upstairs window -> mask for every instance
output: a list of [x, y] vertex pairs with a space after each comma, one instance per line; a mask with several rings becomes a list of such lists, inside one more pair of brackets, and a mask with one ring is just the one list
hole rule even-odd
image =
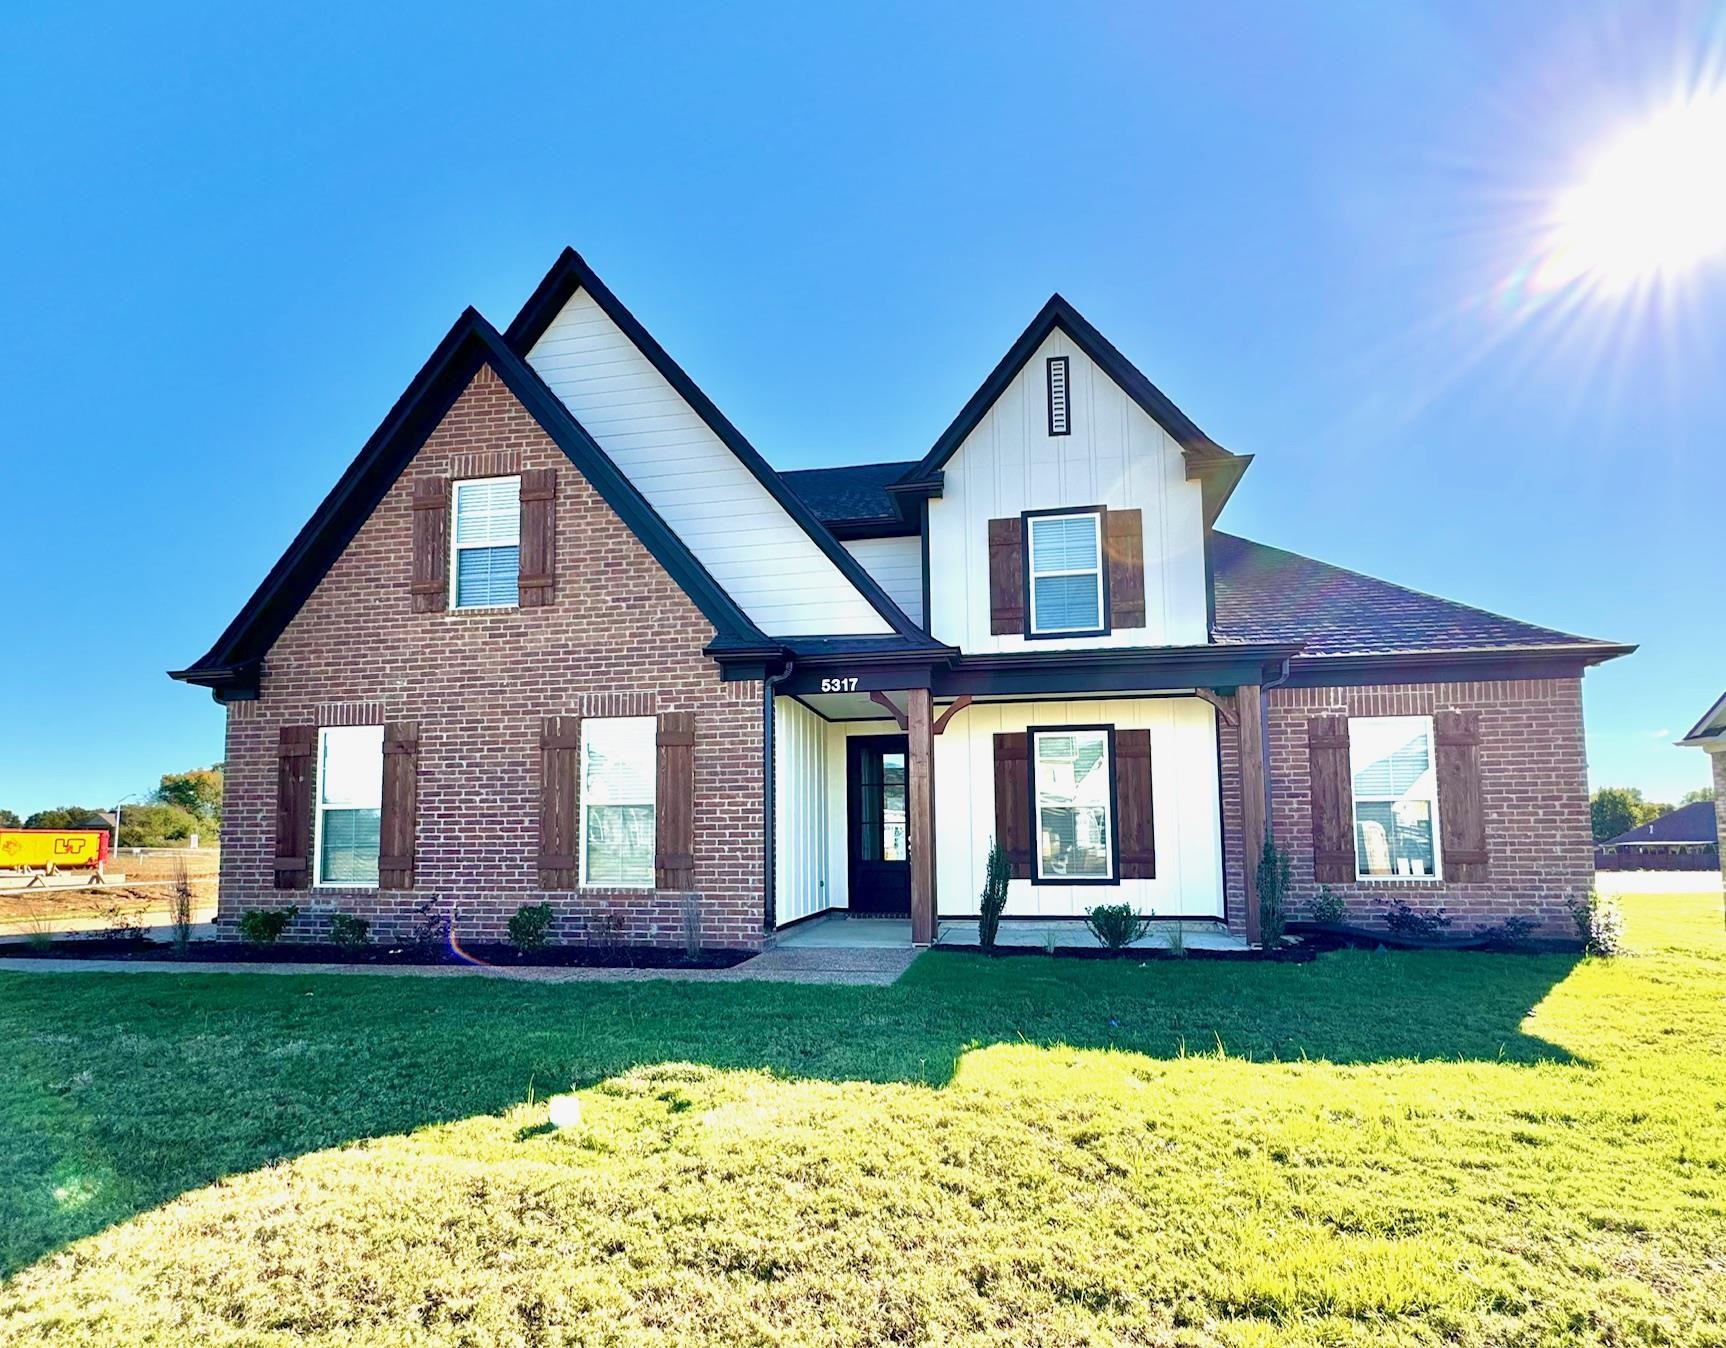
[[1100, 635], [1106, 630], [1103, 622], [1104, 604], [1100, 511], [1036, 515], [1028, 516], [1029, 633], [1033, 635]]
[[518, 606], [520, 518], [520, 477], [510, 476], [462, 481], [454, 483], [451, 607], [465, 609]]
[[1069, 362], [1066, 356], [1049, 357], [1046, 363], [1048, 407], [1048, 432], [1050, 436], [1065, 436], [1070, 434], [1069, 387]]
[[1367, 717], [1348, 720], [1349, 753], [1353, 792], [1357, 874], [1360, 879], [1435, 879], [1439, 876], [1437, 783], [1433, 750], [1433, 723], [1430, 717]]
[[384, 728], [380, 725], [325, 728], [319, 731], [315, 828], [316, 884], [321, 887], [376, 887], [379, 881], [379, 868]]
[[653, 716], [618, 718], [586, 718], [581, 723], [581, 781], [580, 798], [583, 886], [606, 888], [653, 888], [655, 880], [656, 821], [657, 721]]

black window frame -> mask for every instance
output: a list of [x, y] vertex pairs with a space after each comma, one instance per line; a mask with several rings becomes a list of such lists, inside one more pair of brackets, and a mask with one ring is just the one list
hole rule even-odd
[[[1021, 533], [1021, 579], [1023, 610], [1023, 635], [1026, 640], [1054, 640], [1108, 636], [1112, 634], [1111, 602], [1108, 558], [1106, 548], [1108, 507], [1101, 505], [1023, 510], [1020, 515]], [[1097, 517], [1098, 537], [1100, 625], [1094, 628], [1038, 632], [1034, 630], [1034, 606], [1032, 589], [1033, 559], [1031, 520], [1038, 517], [1093, 515]]]
[[[1029, 801], [1028, 818], [1030, 832], [1030, 884], [1037, 887], [1054, 886], [1117, 887], [1121, 885], [1119, 850], [1118, 773], [1116, 726], [1112, 723], [1032, 725], [1025, 729]], [[1039, 735], [1100, 731], [1106, 735], [1108, 761], [1109, 811], [1108, 822], [1110, 875], [1104, 878], [1042, 877], [1040, 872], [1041, 836], [1037, 775], [1037, 740]]]

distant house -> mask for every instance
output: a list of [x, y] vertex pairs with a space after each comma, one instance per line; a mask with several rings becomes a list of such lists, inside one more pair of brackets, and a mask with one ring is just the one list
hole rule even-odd
[[1596, 846], [1596, 870], [1713, 870], [1719, 865], [1719, 828], [1715, 801], [1699, 801], [1677, 808]]
[[1715, 816], [1716, 836], [1726, 833], [1726, 693], [1722, 695], [1679, 743], [1683, 746], [1701, 747], [1708, 752], [1711, 758], [1715, 798], [1713, 804]]

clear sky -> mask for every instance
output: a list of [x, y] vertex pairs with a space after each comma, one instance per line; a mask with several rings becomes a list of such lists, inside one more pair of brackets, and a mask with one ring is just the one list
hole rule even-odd
[[[1726, 686], [1720, 498], [1726, 425], [1726, 268], [1716, 258], [1646, 293], [1586, 298], [1540, 271], [1552, 203], [1621, 129], [1722, 70], [1726, 6], [1672, 3], [1048, 4], [693, 7], [448, 5], [419, 7], [33, 6], [12, 11], [0, 64], [3, 351], [0, 417], [0, 806], [103, 805], [221, 755], [222, 714], [205, 693], [165, 678], [198, 656], [233, 615], [466, 303], [504, 324], [565, 243], [574, 245], [772, 462], [787, 467], [919, 457], [1052, 290], [1063, 292], [1218, 442], [1257, 457], [1222, 527], [1417, 587], [1575, 632], [1642, 645], [1585, 680], [1592, 776], [1668, 798], [1706, 781], [1705, 755], [1669, 746]], [[1723, 174], [1721, 144], [1697, 174]]]

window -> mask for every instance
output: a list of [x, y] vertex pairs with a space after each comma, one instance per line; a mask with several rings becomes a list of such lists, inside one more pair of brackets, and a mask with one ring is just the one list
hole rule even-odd
[[1105, 630], [1102, 619], [1104, 603], [1101, 557], [1101, 511], [1028, 516], [1030, 633], [1034, 635], [1073, 634], [1099, 635]]
[[319, 731], [315, 824], [316, 886], [376, 887], [379, 876], [380, 828], [382, 784], [383, 726], [328, 727]]
[[653, 888], [656, 841], [655, 788], [657, 761], [657, 720], [652, 717], [584, 719], [581, 726], [581, 792], [582, 884], [589, 887]]
[[1046, 365], [1048, 404], [1048, 432], [1050, 436], [1064, 436], [1070, 434], [1069, 393], [1069, 362], [1066, 356], [1048, 357]]
[[1036, 879], [1045, 882], [1111, 883], [1115, 878], [1114, 852], [1112, 736], [1107, 726], [1033, 731], [1031, 750], [1034, 766], [1035, 813], [1037, 824]]
[[451, 606], [456, 609], [517, 606], [518, 598], [520, 515], [520, 478], [514, 476], [460, 481], [454, 484]]
[[1378, 717], [1349, 719], [1349, 747], [1354, 806], [1357, 875], [1363, 879], [1395, 878], [1434, 879], [1439, 878], [1438, 806], [1431, 717]]

